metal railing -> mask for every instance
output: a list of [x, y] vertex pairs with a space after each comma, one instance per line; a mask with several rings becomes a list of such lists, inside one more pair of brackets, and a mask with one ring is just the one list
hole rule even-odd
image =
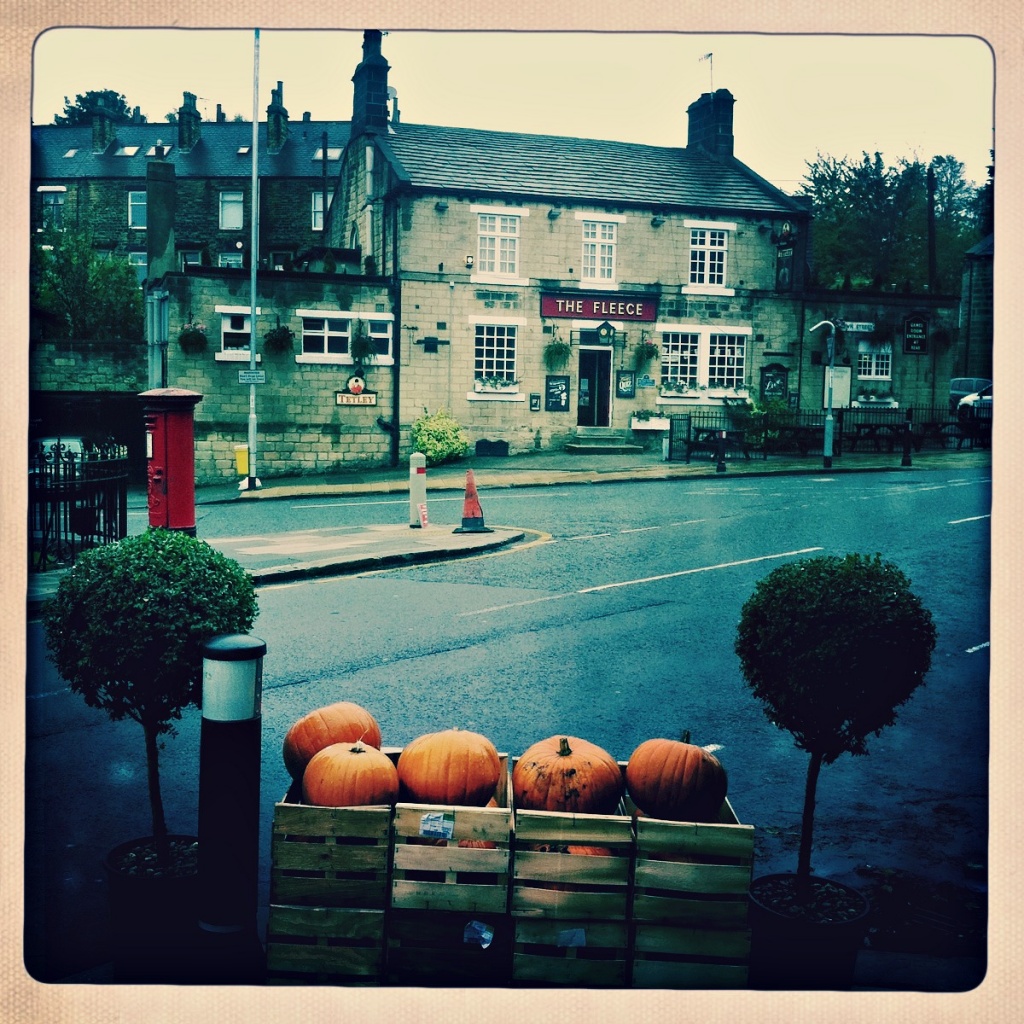
[[[834, 455], [901, 451], [909, 423], [911, 450], [963, 450], [968, 448], [987, 447], [991, 444], [991, 417], [959, 417], [945, 406], [944, 407], [864, 408], [834, 410]], [[670, 417], [669, 460], [685, 460], [688, 444], [701, 432], [712, 430], [742, 431], [746, 445], [769, 454], [821, 455], [823, 451], [825, 411], [792, 411], [760, 413], [745, 408], [727, 407], [721, 408], [697, 408]]]
[[34, 443], [29, 452], [28, 524], [29, 564], [33, 572], [71, 565], [82, 549], [120, 540], [127, 535], [128, 446], [109, 440], [94, 446], [57, 438], [45, 443]]

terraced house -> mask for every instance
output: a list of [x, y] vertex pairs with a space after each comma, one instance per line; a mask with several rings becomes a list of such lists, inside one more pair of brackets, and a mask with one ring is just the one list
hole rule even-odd
[[[733, 97], [726, 88], [699, 96], [686, 111], [665, 111], [679, 122], [680, 146], [671, 147], [403, 123], [378, 31], [367, 31], [353, 78], [351, 121], [289, 124], [280, 82], [260, 130], [256, 351], [267, 381], [258, 387], [261, 476], [403, 461], [410, 454], [409, 427], [424, 410], [450, 409], [471, 439], [510, 450], [576, 446], [592, 438], [636, 441], [653, 436], [643, 416], [671, 415], [697, 407], [743, 408], [775, 398], [801, 410], [823, 408], [825, 335], [809, 329], [826, 318], [847, 322], [837, 335], [835, 404], [855, 404], [868, 385], [889, 404], [938, 404], [956, 355], [958, 296], [819, 292], [807, 287], [813, 227], [806, 205], [771, 185], [734, 156]], [[93, 210], [102, 167], [120, 191], [120, 246], [147, 256], [146, 292], [166, 302], [166, 382], [204, 394], [196, 412], [197, 480], [221, 479], [234, 473], [233, 448], [246, 440], [247, 390], [239, 386], [238, 365], [249, 362], [251, 337], [251, 123], [198, 122], [186, 93], [176, 146], [159, 151], [168, 126], [119, 126], [101, 154], [102, 122], [75, 144], [61, 127], [39, 128], [37, 216], [53, 216], [55, 188], [66, 187], [63, 220]], [[206, 327], [206, 345], [198, 350], [178, 343], [187, 324]], [[89, 149], [88, 166], [56, 158], [59, 147]], [[131, 134], [135, 157], [118, 156]], [[144, 244], [134, 216], [150, 225]]]

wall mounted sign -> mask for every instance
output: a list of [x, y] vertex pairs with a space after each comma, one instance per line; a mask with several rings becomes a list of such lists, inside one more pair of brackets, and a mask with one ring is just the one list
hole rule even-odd
[[609, 319], [654, 322], [657, 318], [657, 299], [647, 295], [631, 295], [620, 293], [585, 293], [574, 291], [541, 293], [541, 316], [548, 318], [582, 319], [603, 321]]
[[547, 375], [545, 381], [545, 411], [552, 412], [567, 412], [569, 408], [569, 388], [570, 378], [566, 375]]
[[541, 408], [541, 395], [538, 393], [530, 393], [529, 398], [529, 406], [531, 412], [539, 412]]
[[927, 330], [928, 324], [924, 317], [915, 316], [904, 320], [904, 354], [926, 354], [928, 349], [928, 335]]
[[336, 405], [374, 406], [377, 404], [377, 393], [366, 390], [365, 380], [359, 376], [354, 375], [348, 378], [346, 391], [336, 392]]
[[637, 377], [636, 382], [636, 386], [640, 388], [652, 388], [656, 386], [656, 380], [648, 374], [644, 373]]
[[634, 371], [620, 370], [616, 372], [616, 396], [622, 398], [631, 398], [635, 397], [636, 375]]
[[266, 371], [261, 369], [257, 370], [248, 369], [238, 371], [238, 384], [262, 384], [266, 382]]

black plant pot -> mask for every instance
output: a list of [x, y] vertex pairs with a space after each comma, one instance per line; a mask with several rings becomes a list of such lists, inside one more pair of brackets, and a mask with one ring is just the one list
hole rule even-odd
[[749, 920], [751, 929], [749, 986], [758, 989], [819, 990], [847, 990], [852, 987], [858, 951], [862, 948], [868, 925], [869, 900], [856, 889], [828, 879], [812, 876], [810, 882], [813, 894], [808, 915], [795, 912], [791, 900], [796, 884], [796, 876], [791, 874], [765, 875], [753, 881], [750, 890]]
[[[172, 848], [174, 870], [150, 874], [137, 862], [143, 858], [140, 851], [152, 850], [153, 837], [144, 837], [121, 844], [110, 851], [104, 863], [107, 879], [112, 963], [115, 982], [131, 983], [185, 983], [195, 980], [198, 919], [197, 837], [176, 834], [167, 836]], [[134, 872], [124, 866], [125, 858], [134, 854], [137, 863]]]

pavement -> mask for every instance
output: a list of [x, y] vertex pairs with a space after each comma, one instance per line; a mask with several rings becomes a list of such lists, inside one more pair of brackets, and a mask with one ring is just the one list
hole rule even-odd
[[[821, 455], [726, 460], [724, 473], [714, 460], [702, 459], [689, 463], [664, 461], [660, 450], [618, 454], [575, 454], [558, 451], [539, 451], [505, 457], [467, 457], [451, 464], [426, 469], [428, 515], [430, 494], [458, 491], [468, 495], [469, 470], [484, 513], [487, 491], [497, 488], [616, 484], [645, 481], [711, 477], [723, 480], [781, 474], [807, 474], [824, 477], [853, 472], [889, 472], [912, 476], [939, 469], [991, 466], [991, 450], [918, 452], [906, 466], [901, 453], [846, 453], [833, 459], [832, 468], [824, 469]], [[302, 577], [359, 572], [403, 563], [447, 560], [517, 543], [525, 538], [528, 528], [492, 527], [464, 532], [446, 525], [409, 526], [409, 516], [399, 523], [309, 531], [282, 530], [270, 504], [265, 532], [257, 536], [208, 540], [251, 572], [258, 586]], [[858, 956], [855, 991], [966, 992], [981, 984], [986, 972], [986, 957], [975, 949], [945, 952], [865, 948]], [[409, 467], [330, 472], [315, 476], [264, 478], [256, 491], [239, 490], [238, 478], [196, 489], [196, 505], [261, 502], [317, 496], [409, 494]], [[29, 574], [27, 605], [31, 616], [55, 590], [66, 568]], [[129, 494], [129, 509], [138, 513], [147, 510], [146, 490], [135, 488]], [[108, 980], [103, 967], [66, 981], [101, 983]]]

